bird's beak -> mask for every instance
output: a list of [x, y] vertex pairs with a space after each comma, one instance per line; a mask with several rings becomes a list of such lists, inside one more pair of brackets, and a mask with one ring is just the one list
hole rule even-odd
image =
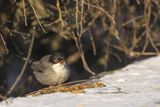
[[64, 64], [64, 60], [62, 59], [60, 59], [59, 62], [60, 64]]

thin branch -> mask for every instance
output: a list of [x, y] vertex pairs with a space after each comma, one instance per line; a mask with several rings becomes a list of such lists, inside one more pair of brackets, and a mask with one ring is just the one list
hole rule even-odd
[[[155, 43], [154, 43], [152, 38], [150, 34], [152, 33], [150, 33], [151, 31], [150, 26], [151, 14], [152, 10], [151, 9], [151, 0], [146, 0], [145, 3], [145, 9], [144, 13], [146, 21], [145, 27], [146, 31], [146, 40], [149, 41], [145, 43], [147, 43], [147, 46], [150, 41], [152, 47], [154, 48], [157, 53], [160, 53], [158, 48], [156, 47]], [[155, 20], [157, 20], [156, 17]], [[153, 23], [154, 23], [154, 22], [153, 21]]]
[[35, 38], [35, 36], [33, 33], [32, 38], [29, 48], [28, 52], [27, 59], [24, 64], [20, 73], [17, 77], [15, 81], [9, 90], [8, 89], [7, 96], [9, 96], [11, 94], [21, 79], [25, 71], [30, 60], [31, 55], [34, 42]]
[[27, 26], [27, 22], [26, 11], [25, 4], [25, 0], [21, 1], [23, 2], [23, 13], [25, 21], [25, 26]]
[[81, 4], [82, 2], [81, 6], [82, 5], [80, 14], [81, 16], [80, 23], [81, 23], [79, 26], [79, 19], [78, 21], [79, 16], [78, 18], [79, 13], [78, 15], [79, 11], [79, 1], [77, 0], [76, 3], [76, 21], [77, 33], [76, 31], [77, 35], [77, 37], [73, 32], [72, 35], [73, 33], [73, 38], [76, 43], [76, 48], [77, 46], [82, 62], [84, 67], [87, 71], [93, 75], [95, 75], [95, 74], [89, 67], [87, 63], [85, 58], [83, 49], [82, 48], [81, 38], [83, 34], [83, 30], [82, 32], [83, 27], [82, 22], [83, 24], [82, 20], [83, 12], [84, 11], [83, 6], [84, 1], [82, 0]]
[[95, 23], [96, 19], [99, 18], [99, 17], [101, 13], [99, 12], [95, 13], [98, 14], [94, 16], [90, 22], [89, 21], [87, 27], [83, 29], [83, 33], [84, 33], [90, 29]]
[[8, 55], [9, 51], [8, 48], [7, 48], [5, 40], [4, 41], [3, 36], [0, 32], [0, 36], [4, 46], [6, 52]]
[[77, 32], [76, 30], [77, 35], [80, 35], [80, 31], [78, 30], [80, 30], [79, 25], [78, 17], [79, 19], [78, 15], [79, 11], [79, 1], [76, 1], [76, 24]]
[[96, 56], [96, 48], [95, 43], [93, 37], [91, 33], [91, 30], [89, 28], [89, 37], [91, 41], [92, 48], [94, 56], [95, 54]]
[[105, 10], [101, 7], [97, 7], [97, 6], [90, 3], [84, 2], [84, 4], [97, 9], [101, 11], [106, 14], [106, 15], [113, 24], [117, 24], [116, 23], [113, 17]]
[[78, 36], [82, 37], [83, 33], [83, 18], [84, 14], [83, 16], [84, 12], [84, 0], [81, 0], [81, 10], [80, 14], [81, 12], [80, 17], [80, 35]]
[[83, 65], [86, 70], [93, 75], [95, 75], [95, 74], [89, 67], [84, 56], [84, 53], [82, 49], [82, 46], [79, 44], [82, 44], [78, 42], [80, 41], [78, 40], [74, 33], [72, 33], [73, 36], [72, 37], [74, 40], [76, 44], [76, 46], [78, 49], [78, 51], [80, 55]]
[[64, 22], [62, 18], [62, 13], [60, 5], [59, 0], [57, 0], [57, 1], [56, 5], [59, 13], [59, 19], [62, 25], [62, 30], [65, 25]]
[[134, 22], [136, 20], [140, 19], [144, 17], [144, 15], [140, 15], [142, 16], [137, 16], [123, 23], [122, 26], [125, 26], [132, 22]]
[[46, 33], [47, 33], [41, 23], [35, 9], [34, 8], [32, 4], [32, 3], [29, 2], [29, 0], [28, 1], [28, 2], [33, 11], [36, 17], [37, 21], [39, 25], [45, 34]]
[[137, 4], [140, 5], [140, 1], [138, 0], [136, 0]]

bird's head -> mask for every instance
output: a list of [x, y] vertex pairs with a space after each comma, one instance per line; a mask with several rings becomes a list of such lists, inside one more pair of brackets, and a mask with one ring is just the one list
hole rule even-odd
[[50, 62], [54, 64], [61, 63], [59, 64], [64, 64], [64, 56], [60, 53], [55, 53], [51, 55], [49, 59], [49, 63]]

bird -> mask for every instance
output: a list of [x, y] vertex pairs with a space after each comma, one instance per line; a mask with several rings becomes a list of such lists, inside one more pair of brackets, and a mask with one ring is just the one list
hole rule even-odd
[[39, 61], [36, 61], [32, 62], [31, 67], [33, 69], [33, 73], [36, 78], [41, 84], [46, 85], [58, 85], [63, 83], [67, 81], [70, 75], [70, 69], [68, 65], [66, 63], [64, 59], [63, 55], [62, 55], [59, 53], [53, 53], [55, 54], [51, 54], [43, 56]]

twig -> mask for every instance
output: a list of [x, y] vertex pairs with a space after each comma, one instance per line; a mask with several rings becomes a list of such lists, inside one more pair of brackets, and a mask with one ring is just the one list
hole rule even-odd
[[[83, 34], [83, 30], [82, 32], [83, 27], [82, 22], [83, 24], [82, 20], [82, 16], [81, 16], [80, 23], [81, 23], [79, 26], [78, 14], [79, 16], [78, 12], [79, 14], [79, 1], [76, 1], [76, 21], [77, 33], [76, 31], [77, 35], [77, 37], [73, 32], [72, 35], [73, 33], [73, 38], [76, 43], [76, 48], [77, 46], [82, 62], [84, 67], [87, 71], [93, 75], [95, 75], [95, 74], [89, 67], [86, 61], [82, 47], [81, 38]], [[83, 10], [84, 12], [83, 7], [83, 6], [82, 6], [81, 11], [81, 14], [80, 15], [83, 15]], [[83, 5], [83, 3], [84, 3], [82, 0], [82, 4], [80, 4]]]
[[62, 13], [60, 5], [59, 0], [57, 0], [57, 1], [56, 5], [59, 13], [59, 19], [62, 25], [62, 30], [64, 26], [64, 22], [62, 18]]
[[123, 27], [132, 22], [136, 20], [140, 19], [144, 17], [144, 15], [140, 15], [142, 16], [137, 16], [127, 21], [122, 24]]
[[75, 13], [76, 17], [76, 26], [77, 30], [76, 28], [77, 31], [76, 32], [79, 37], [80, 35], [80, 30], [78, 18], [80, 17], [78, 17], [79, 9], [79, 1], [76, 1], [76, 15]]
[[[160, 53], [152, 52], [142, 52], [130, 50], [130, 49], [126, 47], [126, 48], [119, 47], [122, 45], [119, 46], [112, 44], [109, 45], [112, 47], [120, 51], [124, 52], [128, 55], [132, 57], [145, 56], [151, 56], [156, 55], [160, 55]], [[105, 41], [106, 44], [109, 44], [109, 43]]]
[[75, 41], [76, 45], [76, 46], [78, 49], [82, 62], [84, 67], [87, 71], [93, 75], [95, 75], [95, 74], [89, 67], [86, 61], [83, 50], [82, 51], [82, 46], [79, 46], [82, 44], [78, 42], [80, 42], [80, 40], [78, 40], [76, 36], [72, 33], [74, 41]]
[[[144, 14], [146, 21], [145, 27], [146, 31], [146, 46], [147, 48], [149, 41], [151, 44], [151, 45], [155, 50], [158, 54], [160, 53], [158, 48], [156, 47], [155, 43], [154, 43], [152, 38], [150, 34], [151, 30], [149, 26], [150, 25], [151, 15], [151, 11], [152, 13], [151, 8], [151, 0], [146, 0], [145, 3], [145, 9]], [[156, 18], [155, 19], [156, 21]]]
[[38, 23], [41, 28], [45, 34], [46, 33], [47, 33], [41, 23], [36, 12], [36, 11], [33, 6], [29, 1], [30, 0], [27, 0], [35, 15]]
[[96, 48], [95, 43], [93, 37], [91, 33], [91, 30], [89, 28], [89, 37], [91, 41], [92, 48], [94, 56], [95, 54], [96, 56]]
[[106, 14], [106, 15], [113, 24], [117, 24], [116, 23], [113, 17], [105, 10], [101, 7], [96, 7], [98, 6], [85, 2], [84, 3], [84, 4], [97, 9], [101, 11]]
[[98, 14], [94, 16], [90, 22], [89, 21], [87, 27], [83, 29], [83, 33], [84, 33], [90, 29], [95, 23], [96, 19], [99, 18], [99, 17], [101, 13], [99, 11], [95, 14]]
[[27, 22], [26, 11], [25, 4], [25, 0], [21, 1], [23, 2], [23, 11], [25, 22], [25, 26], [27, 26]]
[[81, 0], [81, 4], [80, 17], [80, 35], [78, 36], [82, 37], [83, 33], [83, 18], [84, 14], [83, 16], [84, 12], [84, 0]]
[[2, 41], [7, 54], [9, 53], [9, 51], [6, 45], [6, 43], [4, 39], [3, 38], [2, 34], [0, 32], [0, 36]]
[[32, 38], [29, 48], [28, 52], [27, 59], [24, 64], [20, 73], [17, 77], [15, 81], [9, 90], [8, 89], [7, 96], [8, 96], [12, 93], [16, 86], [18, 84], [22, 77], [26, 69], [30, 59], [31, 55], [34, 42], [35, 38], [35, 36], [33, 33]]
[[137, 4], [140, 5], [140, 1], [138, 0], [136, 0]]

